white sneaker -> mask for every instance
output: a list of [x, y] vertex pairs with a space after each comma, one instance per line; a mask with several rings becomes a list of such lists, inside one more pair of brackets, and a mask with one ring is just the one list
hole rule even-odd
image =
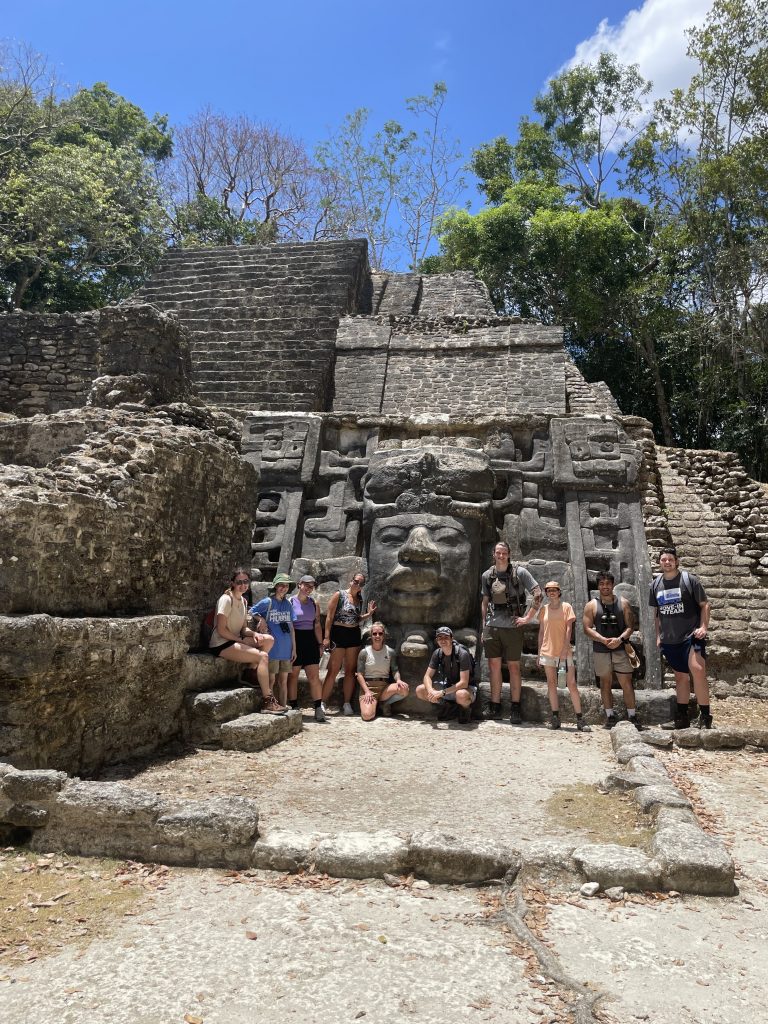
[[345, 702], [343, 706], [342, 712], [344, 716], [354, 716], [354, 711], [350, 702]]

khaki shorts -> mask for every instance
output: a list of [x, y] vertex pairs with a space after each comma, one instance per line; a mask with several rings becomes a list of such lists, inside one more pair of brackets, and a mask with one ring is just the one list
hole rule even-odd
[[606, 653], [602, 652], [593, 652], [593, 656], [594, 670], [598, 677], [604, 677], [610, 675], [615, 672], [632, 676], [633, 669], [623, 645], [615, 650]]
[[290, 672], [292, 668], [292, 661], [288, 659], [279, 659], [281, 660], [269, 659], [268, 670], [270, 675], [275, 675], [282, 673]]
[[574, 661], [572, 657], [562, 658], [558, 658], [550, 656], [541, 655], [539, 658], [539, 664], [543, 667], [550, 667], [559, 668], [561, 665], [566, 668], [570, 668], [574, 666]]
[[516, 662], [521, 660], [523, 642], [523, 629], [511, 627], [486, 627], [483, 633], [483, 647], [486, 658], [501, 658], [506, 662]]

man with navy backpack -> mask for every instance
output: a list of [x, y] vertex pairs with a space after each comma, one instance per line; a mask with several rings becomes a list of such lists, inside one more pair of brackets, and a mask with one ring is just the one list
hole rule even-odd
[[692, 680], [699, 711], [698, 719], [694, 724], [696, 728], [712, 729], [709, 689], [706, 672], [706, 643], [710, 614], [710, 603], [698, 577], [680, 569], [676, 551], [673, 547], [662, 548], [659, 561], [662, 572], [654, 578], [650, 586], [649, 603], [656, 611], [655, 615], [657, 643], [675, 676], [677, 705], [674, 720], [661, 727], [668, 729], [685, 729], [690, 726], [689, 713], [690, 680]]
[[416, 696], [421, 700], [439, 705], [438, 718], [445, 720], [454, 708], [458, 708], [458, 720], [461, 725], [470, 722], [472, 704], [476, 698], [477, 687], [473, 678], [473, 658], [465, 646], [455, 642], [452, 630], [447, 626], [441, 626], [436, 630], [435, 639], [437, 647], [433, 654], [423, 680], [416, 690]]

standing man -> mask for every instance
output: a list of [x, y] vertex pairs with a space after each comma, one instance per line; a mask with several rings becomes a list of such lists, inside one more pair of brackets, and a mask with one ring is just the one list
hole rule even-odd
[[659, 561], [662, 572], [654, 578], [650, 588], [649, 605], [656, 610], [655, 618], [657, 643], [675, 676], [677, 705], [674, 720], [661, 726], [667, 729], [684, 729], [690, 726], [689, 713], [690, 679], [692, 679], [699, 712], [695, 728], [711, 729], [710, 697], [706, 671], [706, 644], [710, 615], [710, 603], [698, 577], [680, 569], [676, 550], [672, 547], [662, 548]]
[[[524, 627], [534, 619], [542, 600], [541, 589], [527, 568], [510, 563], [510, 548], [506, 541], [499, 541], [494, 548], [494, 565], [483, 573], [481, 579], [483, 642], [484, 652], [488, 661], [490, 681], [490, 703], [484, 717], [497, 720], [501, 715], [502, 661], [506, 661], [510, 680], [511, 709], [510, 722], [516, 725], [522, 724], [521, 701], [521, 659]], [[526, 612], [526, 592], [532, 596], [533, 602], [530, 609]]]
[[421, 700], [440, 705], [438, 716], [440, 720], [447, 718], [452, 708], [458, 707], [458, 720], [460, 724], [469, 723], [471, 714], [471, 705], [476, 698], [477, 688], [471, 679], [472, 659], [467, 649], [462, 645], [454, 642], [453, 633], [449, 626], [441, 626], [436, 630], [435, 640], [437, 647], [433, 654], [423, 680], [416, 689], [416, 696]]
[[600, 572], [597, 579], [598, 597], [589, 601], [583, 610], [583, 631], [593, 642], [594, 669], [600, 680], [601, 696], [606, 715], [605, 728], [612, 729], [617, 722], [613, 706], [612, 687], [613, 675], [615, 671], [623, 693], [628, 719], [639, 731], [641, 726], [637, 717], [635, 692], [633, 684], [632, 667], [624, 648], [632, 633], [634, 626], [632, 611], [628, 601], [624, 597], [619, 598], [614, 591], [615, 578], [611, 572]]

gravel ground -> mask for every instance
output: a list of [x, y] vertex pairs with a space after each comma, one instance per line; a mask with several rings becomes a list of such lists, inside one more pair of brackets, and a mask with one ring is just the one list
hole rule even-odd
[[[278, 827], [304, 832], [385, 829], [404, 832], [438, 829], [457, 835], [497, 839], [523, 850], [534, 839], [572, 834], [547, 810], [546, 801], [556, 790], [574, 783], [597, 783], [615, 767], [608, 734], [599, 729], [583, 735], [567, 724], [557, 733], [540, 726], [511, 727], [508, 723], [489, 722], [466, 727], [415, 720], [378, 719], [372, 723], [337, 716], [327, 725], [317, 725], [307, 716], [303, 733], [257, 754], [223, 751], [200, 751], [161, 762], [127, 765], [111, 769], [105, 778], [122, 779], [135, 787], [159, 793], [195, 797], [224, 794], [253, 796], [259, 803], [263, 830]], [[584, 820], [584, 835], [590, 837], [590, 821]]]

